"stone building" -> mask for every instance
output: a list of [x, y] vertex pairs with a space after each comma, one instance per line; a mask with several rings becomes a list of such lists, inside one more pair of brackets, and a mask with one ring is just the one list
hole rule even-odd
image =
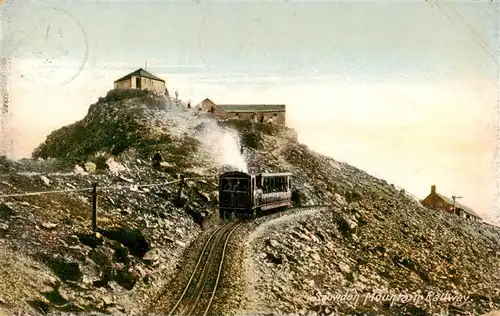
[[114, 89], [133, 89], [150, 90], [155, 91], [162, 95], [166, 94], [166, 82], [162, 79], [156, 76], [141, 68], [140, 68], [135, 71], [115, 81], [114, 82]]
[[452, 199], [437, 193], [435, 185], [432, 185], [430, 194], [423, 200], [421, 202], [422, 205], [428, 208], [435, 210], [443, 211], [454, 214], [465, 219], [475, 221], [482, 221], [481, 217], [476, 214], [472, 209], [464, 205], [457, 202]]
[[216, 104], [211, 100], [207, 98], [198, 105], [199, 110], [212, 113], [222, 119], [252, 120], [253, 122], [266, 123], [285, 125], [286, 121], [286, 106], [283, 104]]

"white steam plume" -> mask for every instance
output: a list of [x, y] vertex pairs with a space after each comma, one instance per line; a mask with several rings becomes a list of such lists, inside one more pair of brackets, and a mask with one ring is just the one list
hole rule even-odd
[[223, 128], [217, 125], [212, 120], [209, 123], [205, 125], [203, 132], [197, 135], [197, 139], [203, 144], [204, 150], [211, 153], [214, 159], [218, 162], [220, 166], [227, 165], [233, 166], [239, 171], [248, 172], [246, 163], [244, 158], [240, 151], [239, 137], [236, 131]]
[[181, 137], [186, 134], [197, 139], [201, 144], [200, 153], [203, 159], [207, 159], [221, 166], [230, 166], [239, 171], [248, 172], [247, 164], [244, 157], [240, 151], [240, 142], [238, 133], [234, 130], [219, 126], [216, 121], [195, 110], [187, 110], [185, 105], [177, 101], [167, 103], [167, 108], [161, 120], [169, 126], [169, 132], [174, 136]]

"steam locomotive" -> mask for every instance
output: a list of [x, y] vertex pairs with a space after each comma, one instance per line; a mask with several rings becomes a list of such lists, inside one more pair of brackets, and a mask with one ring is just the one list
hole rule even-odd
[[292, 173], [271, 173], [249, 174], [243, 172], [233, 171], [221, 174], [219, 178], [219, 205], [220, 217], [225, 218], [237, 217], [240, 218], [254, 218], [263, 211], [269, 211], [275, 209], [287, 207], [291, 206], [291, 183]]

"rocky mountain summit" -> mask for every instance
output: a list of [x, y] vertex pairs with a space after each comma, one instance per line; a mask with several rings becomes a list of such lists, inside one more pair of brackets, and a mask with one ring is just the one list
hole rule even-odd
[[[82, 120], [52, 132], [33, 152], [33, 158], [14, 161], [4, 158], [0, 160], [0, 309], [1, 315], [85, 313], [124, 315], [142, 315], [143, 308], [162, 292], [172, 275], [181, 268], [181, 256], [203, 231], [217, 225], [217, 174], [223, 170], [266, 171], [289, 171], [293, 173], [296, 205], [329, 205], [312, 211], [296, 210], [297, 216], [272, 215], [247, 224], [232, 243], [230, 264], [223, 281], [227, 315], [241, 310], [285, 314], [346, 314], [423, 315], [444, 312], [451, 314], [477, 314], [500, 308], [500, 233], [497, 229], [424, 208], [415, 199], [391, 185], [349, 165], [315, 153], [297, 141], [293, 131], [288, 128], [248, 122], [219, 122], [209, 114], [199, 112], [169, 98], [137, 90], [112, 91], [89, 107], [88, 113]], [[470, 296], [463, 305], [451, 303], [419, 304], [370, 300], [370, 304], [355, 306], [336, 297], [348, 291], [366, 295], [389, 292], [462, 294]], [[98, 233], [91, 230], [92, 184], [97, 184]], [[151, 156], [158, 151], [164, 158], [159, 168], [151, 167]], [[187, 177], [180, 192], [180, 176]]]

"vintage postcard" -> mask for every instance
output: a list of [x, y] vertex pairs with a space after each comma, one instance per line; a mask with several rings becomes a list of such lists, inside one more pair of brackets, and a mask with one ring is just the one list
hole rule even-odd
[[4, 0], [0, 2], [1, 27], [0, 204], [0, 315], [500, 315], [500, 261], [499, 30], [500, 6], [497, 0], [305, 1], [288, 0], [250, 1], [52, 1]]

